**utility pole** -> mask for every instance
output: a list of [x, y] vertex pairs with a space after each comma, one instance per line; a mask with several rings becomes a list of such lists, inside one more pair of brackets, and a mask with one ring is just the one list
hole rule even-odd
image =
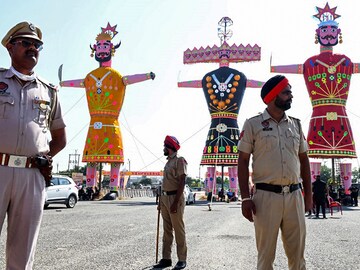
[[101, 191], [102, 185], [101, 180], [102, 182], [102, 162], [100, 162], [99, 165], [99, 181], [98, 185], [99, 191]]
[[74, 154], [69, 154], [68, 169], [69, 172], [70, 170], [70, 165], [73, 164], [72, 168], [74, 169], [77, 168], [78, 170], [79, 166], [80, 154], [77, 154], [77, 150], [76, 149]]
[[[128, 170], [130, 173], [130, 159], [128, 159], [129, 167], [128, 166]], [[128, 181], [126, 182], [130, 183], [130, 174], [129, 174]]]

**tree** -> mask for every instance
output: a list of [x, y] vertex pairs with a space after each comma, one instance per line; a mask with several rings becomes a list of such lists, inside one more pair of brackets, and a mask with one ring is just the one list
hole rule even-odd
[[185, 185], [186, 183], [189, 187], [193, 188], [197, 187], [201, 187], [201, 184], [200, 179], [190, 178], [192, 177], [187, 176], [185, 180]]
[[140, 180], [139, 183], [140, 184], [142, 184], [144, 186], [151, 185], [152, 184], [152, 180], [149, 178], [144, 178]]
[[327, 182], [329, 184], [334, 184], [334, 181], [332, 180], [331, 173], [331, 168], [330, 168], [325, 165], [321, 165], [321, 178]]
[[352, 171], [352, 183], [356, 183], [360, 182], [360, 169], [355, 167]]

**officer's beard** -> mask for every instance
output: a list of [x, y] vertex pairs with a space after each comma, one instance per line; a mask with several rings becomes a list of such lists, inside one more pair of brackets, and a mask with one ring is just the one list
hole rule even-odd
[[292, 99], [289, 99], [285, 101], [282, 100], [277, 96], [275, 100], [275, 103], [276, 107], [277, 107], [282, 110], [285, 111], [291, 108], [291, 105]]
[[167, 148], [164, 148], [164, 156], [169, 156], [169, 152]]

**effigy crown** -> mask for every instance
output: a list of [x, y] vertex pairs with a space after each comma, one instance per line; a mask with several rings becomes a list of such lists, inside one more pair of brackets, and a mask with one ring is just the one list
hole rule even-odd
[[96, 40], [97, 41], [103, 40], [107, 40], [111, 41], [115, 36], [118, 32], [116, 29], [117, 25], [112, 26], [108, 23], [106, 27], [106, 28], [101, 27], [101, 33], [97, 35]]
[[335, 13], [337, 8], [338, 7], [330, 8], [330, 7], [328, 3], [327, 2], [324, 8], [316, 7], [316, 8], [318, 11], [318, 13], [314, 15], [313, 16], [318, 19], [319, 19], [320, 23], [318, 26], [320, 27], [329, 25], [332, 26], [338, 26], [338, 24], [335, 20], [342, 16]]
[[199, 49], [195, 48], [191, 50], [187, 49], [184, 53], [183, 60], [184, 64], [203, 63], [218, 63], [224, 60], [230, 62], [241, 62], [260, 61], [261, 57], [261, 47], [256, 44], [253, 47], [249, 44], [245, 46], [242, 44], [238, 45], [234, 44], [230, 47], [225, 41], [219, 48], [216, 44], [212, 47], [207, 46], [206, 48], [200, 47]]

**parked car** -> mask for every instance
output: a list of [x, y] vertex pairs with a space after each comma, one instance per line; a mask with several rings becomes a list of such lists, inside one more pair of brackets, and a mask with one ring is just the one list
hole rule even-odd
[[195, 204], [195, 199], [196, 193], [194, 193], [190, 187], [186, 184], [184, 188], [184, 195], [186, 203], [186, 205], [193, 204]]
[[65, 204], [69, 208], [74, 208], [78, 200], [78, 188], [74, 181], [70, 178], [66, 176], [60, 175], [54, 175], [51, 181], [50, 186], [46, 188], [46, 196], [45, 201], [44, 208], [47, 208], [51, 204]]

